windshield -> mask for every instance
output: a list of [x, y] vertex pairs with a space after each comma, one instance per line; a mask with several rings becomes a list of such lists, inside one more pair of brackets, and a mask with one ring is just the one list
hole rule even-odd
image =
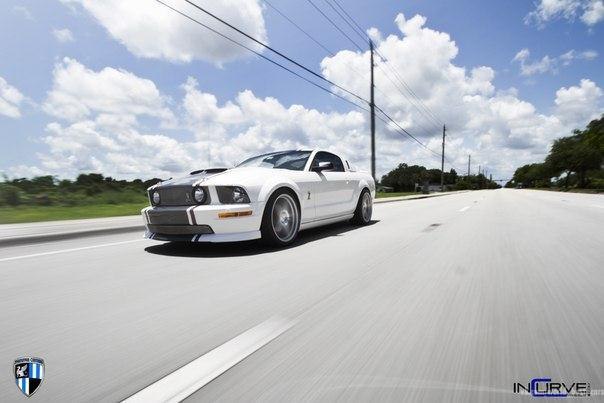
[[284, 151], [282, 152], [278, 152], [270, 153], [250, 158], [239, 164], [237, 167], [261, 167], [279, 169], [299, 170], [298, 171], [303, 170], [312, 151]]

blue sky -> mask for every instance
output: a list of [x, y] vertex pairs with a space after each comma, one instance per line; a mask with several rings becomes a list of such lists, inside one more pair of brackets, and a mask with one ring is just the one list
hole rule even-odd
[[[250, 90], [256, 98], [274, 97], [286, 109], [295, 103], [324, 114], [333, 112], [345, 115], [352, 109], [349, 105], [330, 96], [278, 69], [257, 57], [242, 55], [231, 61], [212, 60], [173, 61], [160, 57], [142, 57], [134, 53], [116, 38], [86, 5], [86, 1], [5, 1], [0, 18], [0, 77], [25, 98], [18, 103], [19, 117], [0, 115], [0, 131], [4, 146], [0, 150], [0, 170], [11, 176], [32, 173], [48, 173], [71, 177], [89, 165], [60, 166], [44, 163], [44, 158], [66, 158], [76, 150], [49, 150], [54, 146], [47, 141], [49, 123], [58, 122], [65, 128], [78, 122], [47, 112], [48, 95], [55, 83], [54, 70], [66, 57], [77, 62], [93, 73], [108, 67], [152, 81], [161, 94], [163, 106], [172, 111], [180, 123], [167, 124], [148, 113], [137, 116], [136, 131], [143, 136], [150, 133], [166, 136], [190, 148], [193, 143], [209, 139], [200, 135], [198, 126], [185, 116], [192, 113], [183, 106], [184, 84], [190, 76], [197, 81], [196, 91], [215, 95], [219, 106], [235, 99], [241, 91]], [[433, 31], [448, 34], [459, 51], [450, 63], [469, 72], [475, 67], [488, 66], [495, 73], [490, 82], [495, 89], [489, 94], [481, 94], [486, 99], [514, 87], [514, 95], [518, 100], [529, 103], [547, 120], [556, 114], [556, 92], [563, 87], [584, 89], [579, 83], [585, 78], [595, 85], [587, 102], [594, 105], [590, 113], [602, 112], [601, 96], [596, 93], [602, 87], [604, 71], [603, 23], [598, 21], [587, 24], [582, 19], [582, 8], [575, 8], [574, 15], [554, 14], [538, 22], [527, 22], [527, 16], [538, 7], [533, 2], [457, 1], [339, 1], [364, 29], [377, 28], [384, 38], [390, 35], [404, 36], [394, 22], [396, 15], [402, 12], [407, 20], [418, 14], [428, 19], [423, 26]], [[327, 54], [266, 5], [262, 8], [262, 18], [267, 38], [271, 45], [318, 71]], [[507, 122], [494, 124], [494, 130], [477, 128], [467, 121], [452, 124], [460, 133], [451, 132], [461, 143], [452, 144], [455, 167], [460, 166], [466, 152], [471, 152], [502, 175], [510, 174], [510, 166], [497, 159], [497, 147], [508, 147], [512, 154], [515, 147], [495, 140], [497, 128]], [[335, 52], [356, 49], [305, 1], [270, 1]], [[518, 163], [540, 158], [556, 133], [516, 153]], [[233, 141], [252, 126], [264, 123], [256, 121], [225, 129], [227, 133], [207, 147], [219, 147], [222, 141]], [[538, 63], [547, 56], [550, 62], [535, 68], [537, 72], [522, 75], [520, 60], [513, 60], [522, 48], [531, 51], [524, 64]], [[117, 176], [132, 176], [133, 172], [120, 172], [100, 155], [86, 153], [82, 158], [93, 156], [100, 161], [98, 167], [106, 168]], [[401, 152], [399, 161], [431, 164], [416, 154]], [[446, 119], [446, 100], [432, 102], [434, 114]], [[390, 152], [384, 160], [382, 171], [396, 165], [397, 157]], [[339, 148], [343, 140], [322, 138], [316, 142]], [[557, 133], [579, 122], [565, 122], [561, 118]], [[426, 86], [425, 80], [407, 82], [414, 89]], [[571, 51], [575, 53], [566, 66], [560, 56]], [[405, 122], [413, 120], [402, 111], [396, 121]], [[357, 162], [361, 167], [366, 162], [365, 153], [358, 155]], [[314, 139], [310, 133], [304, 133], [295, 141]], [[345, 130], [362, 131], [366, 124], [360, 123], [358, 130], [346, 125]], [[315, 0], [326, 12], [330, 11], [323, 0]], [[152, 166], [140, 175], [151, 175], [155, 172]], [[514, 127], [501, 136], [513, 137]], [[383, 143], [394, 141], [386, 132]], [[163, 32], [156, 32], [157, 37], [161, 41]], [[345, 151], [356, 152], [352, 145]], [[415, 55], [406, 54], [407, 61]], [[280, 133], [270, 133], [278, 139]], [[486, 142], [486, 135], [494, 137]], [[238, 152], [252, 152], [249, 148]]]

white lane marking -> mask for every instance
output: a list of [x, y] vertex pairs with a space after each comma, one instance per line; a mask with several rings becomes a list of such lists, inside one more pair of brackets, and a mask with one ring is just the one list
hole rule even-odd
[[166, 376], [126, 399], [122, 402], [180, 402], [271, 341], [292, 327], [295, 322], [284, 318], [274, 317], [248, 330]]
[[109, 243], [89, 246], [76, 248], [67, 249], [55, 251], [43, 252], [34, 254], [18, 256], [11, 257], [5, 258], [0, 258], [0, 262], [22, 259], [43, 256], [65, 253], [97, 248], [112, 246], [142, 241], [146, 239], [137, 239], [135, 240], [123, 241], [119, 242]]
[[463, 212], [469, 209], [471, 206], [466, 206], [461, 209], [457, 211], [462, 212]]

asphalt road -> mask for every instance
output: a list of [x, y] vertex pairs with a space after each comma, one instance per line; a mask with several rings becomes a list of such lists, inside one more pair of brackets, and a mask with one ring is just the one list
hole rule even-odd
[[254, 243], [186, 246], [142, 240], [140, 234], [123, 234], [0, 248], [0, 368], [0, 401], [24, 401], [14, 382], [10, 368], [15, 357], [35, 355], [46, 360], [45, 380], [31, 401], [118, 401], [132, 395], [199, 357], [215, 357], [220, 348], [231, 347], [259, 326], [288, 323], [257, 349], [187, 398], [191, 401], [472, 401], [511, 401], [529, 399], [512, 394], [512, 384], [543, 376], [566, 382], [590, 382], [592, 390], [604, 388], [604, 196], [518, 190], [500, 190], [464, 193], [435, 198], [375, 205], [373, 224], [362, 228], [340, 225], [304, 232], [296, 246], [282, 250], [269, 250]]

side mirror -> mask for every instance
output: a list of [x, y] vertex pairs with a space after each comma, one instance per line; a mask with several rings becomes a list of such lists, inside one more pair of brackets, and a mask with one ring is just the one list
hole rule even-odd
[[312, 167], [312, 171], [317, 172], [321, 172], [327, 170], [333, 170], [334, 168], [333, 164], [332, 162], [324, 161], [323, 162], [319, 162], [317, 166]]

